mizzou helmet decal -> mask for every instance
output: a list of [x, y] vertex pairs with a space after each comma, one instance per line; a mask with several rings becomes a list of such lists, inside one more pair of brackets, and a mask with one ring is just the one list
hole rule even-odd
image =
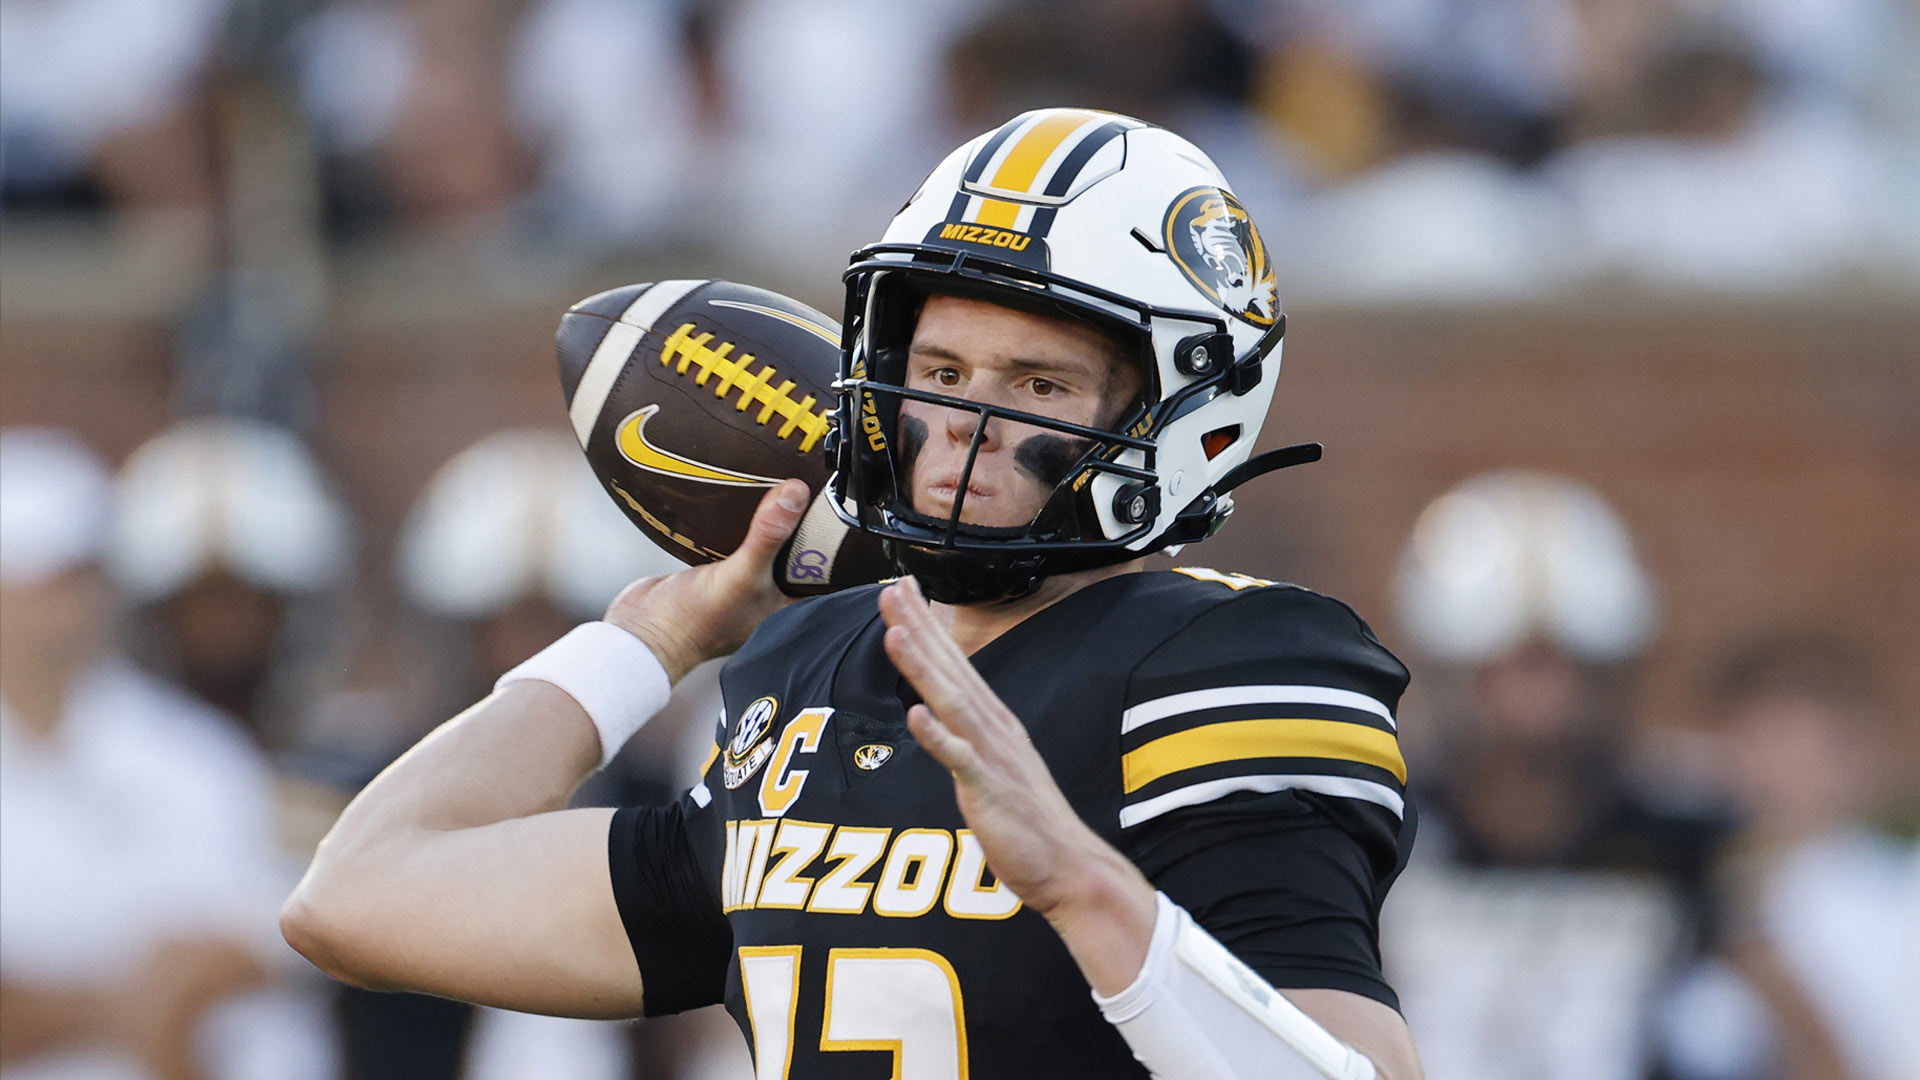
[[1278, 315], [1277, 287], [1267, 249], [1245, 208], [1233, 195], [1216, 188], [1203, 186], [1187, 190], [1172, 203], [1163, 222], [1163, 238], [1168, 254], [1191, 283], [1230, 312], [1257, 326], [1270, 327]]

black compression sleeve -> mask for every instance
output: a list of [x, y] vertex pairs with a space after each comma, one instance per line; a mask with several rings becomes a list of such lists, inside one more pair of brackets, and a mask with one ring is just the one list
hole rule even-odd
[[642, 977], [645, 1016], [668, 1015], [722, 1002], [732, 950], [731, 930], [714, 898], [700, 876], [687, 833], [683, 805], [624, 808], [615, 813], [609, 835], [609, 864], [615, 898]]
[[1283, 791], [1261, 795], [1240, 795], [1169, 813], [1141, 827], [1130, 839], [1129, 852], [1149, 879], [1235, 954], [1278, 988], [1325, 988], [1351, 991], [1399, 1009], [1397, 997], [1382, 975], [1378, 936], [1379, 904], [1386, 891], [1364, 846], [1329, 814], [1328, 800], [1306, 792]]

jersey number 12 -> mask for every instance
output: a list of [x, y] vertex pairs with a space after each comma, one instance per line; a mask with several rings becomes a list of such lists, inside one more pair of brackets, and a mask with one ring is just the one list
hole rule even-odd
[[[893, 1054], [892, 1080], [966, 1080], [968, 1073], [965, 1015], [958, 980], [949, 962], [937, 953], [916, 948], [833, 948], [828, 957], [824, 1012], [819, 1047], [822, 1051], [884, 1051]], [[802, 946], [742, 946], [739, 950], [743, 990], [754, 1041], [756, 1080], [786, 1080], [793, 1058]]]

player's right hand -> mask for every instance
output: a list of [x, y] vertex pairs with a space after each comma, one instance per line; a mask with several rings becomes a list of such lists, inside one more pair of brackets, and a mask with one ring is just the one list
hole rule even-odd
[[723, 560], [632, 583], [610, 604], [604, 619], [629, 631], [648, 645], [675, 682], [700, 662], [735, 652], [767, 615], [793, 601], [775, 586], [772, 567], [782, 546], [798, 525], [808, 505], [809, 491], [802, 481], [786, 480], [769, 491], [757, 508], [745, 540], [733, 554]]

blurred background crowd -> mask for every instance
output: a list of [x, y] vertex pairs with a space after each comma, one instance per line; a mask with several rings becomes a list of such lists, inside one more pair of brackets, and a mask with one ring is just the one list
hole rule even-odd
[[[584, 467], [554, 382], [549, 334], [571, 300], [634, 280], [719, 275], [785, 291], [836, 314], [838, 270], [947, 149], [1029, 106], [1106, 107], [1174, 127], [1215, 156], [1269, 239], [1291, 328], [1268, 444], [1322, 439], [1327, 462], [1243, 490], [1236, 522], [1185, 560], [1297, 582], [1350, 600], [1416, 673], [1400, 721], [1423, 833], [1385, 914], [1385, 960], [1434, 1080], [1920, 1080], [1920, 263], [1920, 3], [1869, 0], [0, 0], [0, 1077], [139, 1080], [744, 1078], [741, 1038], [718, 1010], [630, 1026], [550, 1020], [332, 986], [279, 943], [273, 915], [333, 814], [385, 763], [631, 579], [677, 566], [626, 525]], [[709, 669], [580, 797], [605, 804], [669, 799], [704, 755], [715, 698]]]

